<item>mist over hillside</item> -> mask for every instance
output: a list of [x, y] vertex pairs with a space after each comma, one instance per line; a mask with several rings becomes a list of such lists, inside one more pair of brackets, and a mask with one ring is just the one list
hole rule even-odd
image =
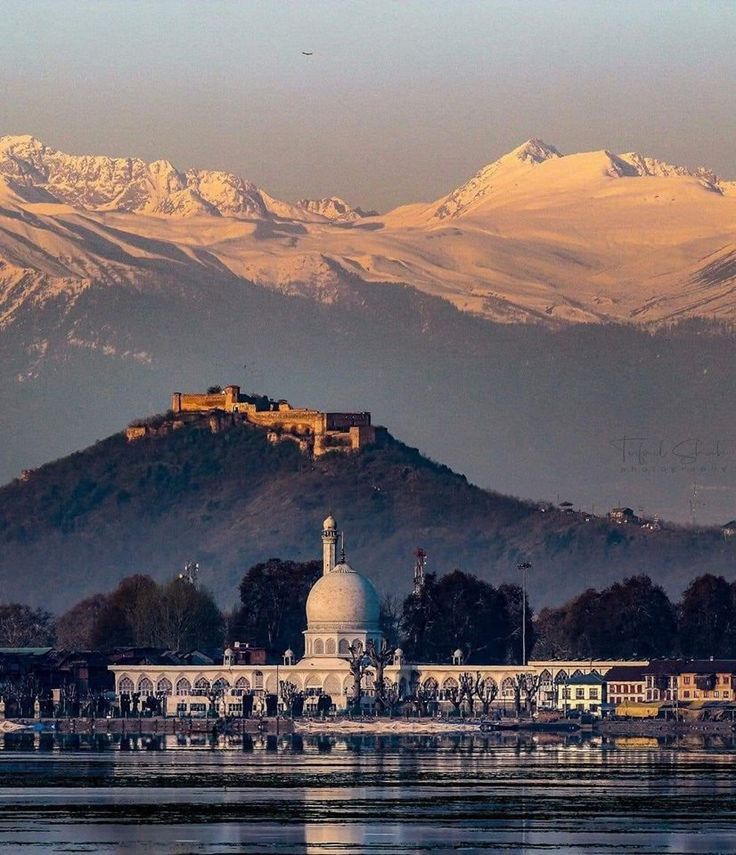
[[440, 574], [459, 567], [496, 583], [515, 579], [519, 561], [531, 560], [530, 593], [536, 605], [556, 604], [589, 586], [601, 587], [623, 576], [646, 572], [676, 594], [700, 571], [732, 573], [736, 542], [724, 540], [719, 530], [666, 527], [657, 531], [547, 508], [477, 488], [445, 466], [434, 463], [380, 430], [376, 443], [354, 454], [332, 453], [315, 460], [291, 442], [269, 443], [265, 430], [238, 423], [212, 433], [206, 418], [163, 435], [130, 442], [120, 433], [36, 471], [27, 480], [13, 482], [0, 490], [0, 583], [5, 598], [62, 609], [86, 594], [112, 588], [123, 575], [141, 571], [166, 581], [192, 559], [201, 562], [201, 579], [224, 606], [234, 603], [238, 582], [249, 566], [271, 557], [310, 559], [319, 555], [322, 518], [334, 512], [345, 533], [350, 562], [373, 578], [382, 590], [401, 596], [411, 588], [414, 549], [420, 545], [429, 553], [429, 569]]
[[[722, 523], [734, 516], [734, 402], [732, 375], [736, 346], [734, 336], [701, 323], [653, 333], [628, 327], [581, 325], [556, 331], [523, 325], [493, 325], [407, 287], [354, 285], [349, 294], [331, 305], [278, 294], [219, 273], [205, 283], [166, 279], [163, 271], [153, 272], [154, 285], [137, 290], [97, 286], [84, 291], [70, 307], [59, 298], [25, 310], [0, 338], [0, 428], [4, 440], [0, 474], [3, 481], [114, 432], [134, 417], [166, 409], [172, 391], [200, 390], [213, 383], [234, 382], [298, 404], [333, 410], [372, 410], [375, 421], [482, 486], [532, 499], [567, 500], [592, 511], [623, 504], [674, 520]], [[45, 341], [41, 358], [29, 343], [41, 337]]]

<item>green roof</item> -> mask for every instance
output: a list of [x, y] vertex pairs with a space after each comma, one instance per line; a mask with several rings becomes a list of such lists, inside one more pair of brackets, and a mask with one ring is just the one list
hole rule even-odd
[[11, 655], [40, 656], [48, 653], [54, 648], [50, 647], [0, 647], [0, 654]]

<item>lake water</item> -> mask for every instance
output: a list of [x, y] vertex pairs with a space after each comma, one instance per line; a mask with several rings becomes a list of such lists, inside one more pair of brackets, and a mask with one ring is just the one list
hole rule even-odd
[[161, 739], [59, 738], [37, 735], [0, 739], [0, 852], [207, 853], [356, 853], [469, 852], [492, 848], [510, 852], [736, 852], [736, 749], [730, 741], [693, 739], [667, 744], [655, 740], [474, 735], [434, 737], [281, 738], [277, 743], [257, 740], [252, 746], [224, 739]]

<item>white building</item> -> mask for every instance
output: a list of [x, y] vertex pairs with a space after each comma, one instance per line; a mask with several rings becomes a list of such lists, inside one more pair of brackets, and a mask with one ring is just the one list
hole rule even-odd
[[[370, 641], [380, 648], [382, 637], [380, 625], [380, 599], [372, 583], [349, 565], [343, 556], [336, 562], [338, 532], [335, 520], [330, 516], [322, 523], [323, 574], [310, 590], [306, 605], [307, 628], [304, 634], [305, 657], [295, 662], [292, 650], [285, 651], [281, 665], [238, 665], [231, 650], [225, 650], [222, 665], [204, 666], [140, 665], [111, 665], [118, 695], [139, 692], [142, 698], [152, 694], [164, 700], [166, 714], [204, 714], [215, 695], [219, 714], [241, 715], [245, 698], [256, 714], [266, 711], [266, 695], [279, 695], [280, 682], [288, 681], [306, 696], [305, 711], [315, 710], [320, 696], [329, 696], [336, 710], [345, 710], [352, 695], [354, 682], [349, 663], [352, 651], [365, 651]], [[452, 654], [452, 664], [419, 664], [406, 662], [399, 648], [384, 673], [384, 679], [397, 687], [404, 698], [420, 686], [428, 688], [441, 703], [458, 688], [463, 674], [478, 677], [495, 686], [496, 694], [493, 706], [514, 710], [519, 681], [523, 674], [536, 686], [534, 700], [540, 706], [554, 706], [557, 695], [555, 685], [575, 675], [591, 673], [603, 674], [611, 667], [625, 663], [611, 661], [531, 662], [527, 665], [463, 665], [461, 650]], [[367, 668], [362, 680], [363, 705], [373, 706], [373, 669]]]

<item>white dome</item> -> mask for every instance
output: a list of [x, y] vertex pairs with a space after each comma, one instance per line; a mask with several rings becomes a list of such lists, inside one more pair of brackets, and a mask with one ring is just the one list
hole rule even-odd
[[330, 514], [323, 522], [323, 530], [332, 529], [336, 529], [336, 522], [335, 518]]
[[358, 630], [379, 631], [380, 604], [378, 595], [372, 583], [344, 562], [335, 566], [331, 572], [321, 577], [313, 586], [307, 599], [306, 611], [309, 630]]

